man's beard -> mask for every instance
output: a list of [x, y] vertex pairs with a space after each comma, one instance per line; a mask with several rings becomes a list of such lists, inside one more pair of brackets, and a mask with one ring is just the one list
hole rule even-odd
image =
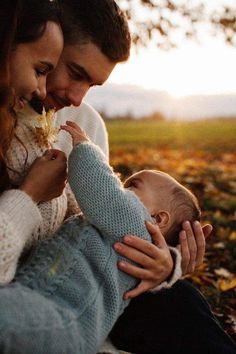
[[30, 104], [35, 111], [40, 114], [42, 114], [43, 108], [44, 106], [43, 101], [42, 101], [36, 97], [34, 97], [30, 102]]

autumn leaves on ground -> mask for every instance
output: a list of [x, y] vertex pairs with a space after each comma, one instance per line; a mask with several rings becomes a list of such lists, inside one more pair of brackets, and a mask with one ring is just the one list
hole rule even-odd
[[193, 274], [189, 277], [189, 281], [194, 282], [205, 295], [218, 319], [229, 334], [236, 340], [236, 120], [212, 120], [188, 123], [147, 120], [133, 121], [135, 120], [107, 120], [106, 124], [108, 128], [110, 141], [110, 161], [115, 170], [120, 173], [123, 178], [140, 169], [151, 168], [162, 170], [170, 174], [193, 191], [198, 196], [203, 213], [203, 222], [210, 222], [214, 227], [214, 231], [211, 237], [207, 242], [207, 250], [204, 264]]

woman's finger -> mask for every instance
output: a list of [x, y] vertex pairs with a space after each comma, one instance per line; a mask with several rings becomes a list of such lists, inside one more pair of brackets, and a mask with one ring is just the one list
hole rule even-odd
[[183, 229], [185, 230], [188, 244], [189, 252], [190, 256], [190, 260], [188, 268], [188, 271], [192, 272], [195, 268], [197, 252], [197, 247], [195, 238], [192, 227], [189, 221], [187, 221], [183, 223]]
[[130, 299], [134, 298], [150, 289], [150, 285], [148, 283], [144, 282], [140, 282], [137, 287], [125, 293], [123, 299], [124, 297], [124, 300]]
[[194, 221], [196, 222], [193, 222], [193, 228], [196, 242], [197, 248], [196, 261], [195, 259], [196, 265], [197, 266], [199, 266], [201, 264], [202, 264], [205, 252], [205, 244], [206, 246], [205, 237], [202, 228], [199, 222], [198, 221]]
[[160, 229], [156, 223], [155, 225], [148, 221], [145, 221], [146, 227], [151, 236], [152, 239], [154, 244], [158, 247], [162, 248], [167, 246], [165, 239], [160, 230]]
[[140, 265], [146, 268], [151, 268], [154, 261], [151, 257], [148, 256], [136, 249], [127, 245], [123, 244], [118, 242], [119, 243], [114, 244], [113, 249], [119, 254]]
[[202, 229], [205, 239], [209, 237], [213, 229], [213, 228], [211, 224], [207, 224], [203, 226]]
[[128, 235], [123, 238], [123, 242], [128, 245], [132, 247], [153, 258], [157, 258], [159, 255], [160, 250], [153, 244], [146, 240], [140, 239], [139, 237], [131, 235]]
[[184, 276], [187, 272], [188, 265], [190, 260], [190, 256], [187, 239], [186, 233], [183, 229], [180, 233], [180, 241], [181, 253], [182, 259], [181, 263], [182, 273]]
[[118, 264], [118, 268], [124, 272], [138, 279], [145, 280], [152, 278], [152, 274], [151, 272], [147, 270], [134, 265], [124, 261], [119, 261]]

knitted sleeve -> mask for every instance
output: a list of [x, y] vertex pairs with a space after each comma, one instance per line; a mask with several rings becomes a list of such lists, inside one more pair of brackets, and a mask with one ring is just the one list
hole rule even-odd
[[[108, 136], [106, 128], [104, 122], [98, 112], [94, 110], [91, 106], [83, 102], [79, 107], [66, 107], [57, 113], [57, 125], [65, 124], [66, 121], [69, 120], [79, 124], [81, 128], [85, 130], [86, 133], [90, 138], [92, 142], [100, 147], [108, 160], [109, 151], [108, 144]], [[54, 145], [55, 148], [58, 148], [65, 152], [68, 157], [73, 148], [71, 138], [68, 133], [61, 130], [58, 137], [58, 141]], [[79, 207], [71, 190], [67, 184], [66, 191], [68, 204], [66, 218], [79, 212]]]
[[[109, 151], [108, 146], [108, 136], [106, 128], [104, 122], [98, 112], [94, 110], [91, 106], [83, 102], [79, 107], [66, 107], [57, 113], [57, 124], [59, 125], [64, 124], [68, 120], [72, 121], [80, 125], [81, 128], [84, 129], [87, 134], [92, 142], [100, 147], [108, 160]], [[72, 150], [72, 144], [70, 136], [65, 131], [60, 131], [57, 142], [54, 146], [64, 151], [68, 156]]]
[[14, 277], [18, 261], [21, 254], [28, 239], [30, 239], [32, 233], [39, 225], [41, 221], [41, 215], [37, 206], [27, 194], [19, 190], [10, 190], [3, 193], [0, 197], [0, 284], [5, 284], [11, 281]]
[[112, 243], [117, 240], [121, 240], [124, 235], [129, 234], [137, 235], [142, 238], [150, 240], [150, 236], [145, 228], [144, 220], [150, 220], [150, 216], [147, 210], [133, 192], [123, 188], [122, 183], [114, 173], [108, 164], [104, 155], [98, 147], [90, 143], [83, 143], [77, 145], [73, 150], [69, 158], [69, 182], [74, 193], [86, 218], [92, 224], [103, 234], [110, 237]]
[[[135, 195], [134, 193], [123, 188], [121, 182], [107, 163], [106, 159], [99, 148], [89, 143], [84, 143], [76, 145], [69, 158], [69, 182], [76, 197], [80, 202], [81, 208], [87, 219], [104, 234], [110, 237], [111, 243], [122, 239], [124, 235], [128, 234], [137, 235], [142, 238], [150, 240], [150, 236], [147, 231], [143, 220], [150, 220], [150, 216], [147, 210]], [[181, 256], [178, 250], [170, 248], [174, 262], [174, 269], [170, 278], [149, 291], [155, 292], [165, 288], [170, 288], [181, 276]]]

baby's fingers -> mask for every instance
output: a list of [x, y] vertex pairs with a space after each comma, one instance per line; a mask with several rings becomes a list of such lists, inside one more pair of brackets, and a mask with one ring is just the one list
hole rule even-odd
[[79, 143], [81, 143], [85, 141], [89, 141], [89, 139], [85, 132], [75, 123], [73, 122], [67, 121], [66, 123], [68, 124], [64, 125], [61, 125], [61, 129], [66, 131], [71, 135], [73, 143], [73, 147], [74, 146]]

